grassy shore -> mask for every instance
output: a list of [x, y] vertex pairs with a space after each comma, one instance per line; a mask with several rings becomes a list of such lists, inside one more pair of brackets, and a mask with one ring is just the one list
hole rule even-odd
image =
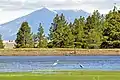
[[60, 72], [56, 72], [56, 74], [40, 74], [36, 73], [38, 74], [32, 73], [0, 73], [0, 80], [119, 80], [120, 78], [120, 72], [116, 71], [62, 71]]
[[85, 57], [85, 55], [90, 56], [88, 55], [93, 56], [99, 55], [97, 56], [102, 55], [120, 55], [120, 49], [80, 49], [66, 48], [44, 48], [40, 49], [34, 48], [27, 48], [23, 49], [0, 49], [0, 56], [73, 56], [71, 55], [76, 56], [80, 56], [84, 55]]
[[102, 56], [107, 55], [120, 55], [120, 49], [80, 49], [66, 48], [44, 48], [40, 49], [34, 48], [26, 48], [24, 49], [0, 49], [0, 56], [83, 56], [81, 55], [87, 56], [85, 55], [90, 56], [95, 56], [104, 55]]

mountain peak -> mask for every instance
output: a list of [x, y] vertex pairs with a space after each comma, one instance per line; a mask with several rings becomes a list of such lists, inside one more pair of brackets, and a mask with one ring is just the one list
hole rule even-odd
[[44, 7], [39, 10], [50, 10], [48, 8]]
[[54, 10], [44, 7], [40, 9], [41, 11], [48, 12], [52, 12], [56, 14], [58, 13]]
[[83, 12], [85, 11], [77, 10], [79, 11], [69, 10], [52, 10], [48, 8], [44, 7], [31, 13], [27, 15], [14, 20], [4, 24], [1, 24], [0, 26], [1, 30], [0, 28], [0, 32], [2, 35], [4, 40], [15, 40], [17, 32], [20, 27], [22, 22], [25, 21], [27, 21], [31, 27], [32, 28], [32, 32], [35, 33], [36, 33], [40, 22], [41, 24], [42, 22], [42, 24], [44, 28], [45, 34], [46, 36], [49, 32], [50, 27], [53, 20], [56, 14], [61, 14], [62, 12], [65, 16], [67, 21], [69, 22], [73, 22], [75, 18], [79, 18], [77, 17], [82, 16], [86, 17], [90, 14], [86, 13]]

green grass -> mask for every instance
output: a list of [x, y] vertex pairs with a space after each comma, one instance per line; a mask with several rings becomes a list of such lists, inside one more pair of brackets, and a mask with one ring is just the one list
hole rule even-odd
[[0, 73], [0, 80], [120, 80], [120, 72], [116, 71], [58, 71], [60, 72], [56, 72], [56, 74], [42, 74], [28, 73]]

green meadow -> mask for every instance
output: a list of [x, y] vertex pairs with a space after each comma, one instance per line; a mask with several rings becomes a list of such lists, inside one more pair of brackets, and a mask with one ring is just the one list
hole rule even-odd
[[0, 73], [0, 80], [120, 80], [120, 72], [118, 71], [56, 71], [58, 72], [48, 73], [45, 72], [41, 73]]

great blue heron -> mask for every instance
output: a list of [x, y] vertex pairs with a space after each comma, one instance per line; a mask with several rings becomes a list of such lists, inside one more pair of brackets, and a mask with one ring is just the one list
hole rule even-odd
[[79, 64], [80, 68], [83, 68], [83, 65]]
[[83, 65], [79, 63], [78, 64], [80, 68], [83, 68]]

